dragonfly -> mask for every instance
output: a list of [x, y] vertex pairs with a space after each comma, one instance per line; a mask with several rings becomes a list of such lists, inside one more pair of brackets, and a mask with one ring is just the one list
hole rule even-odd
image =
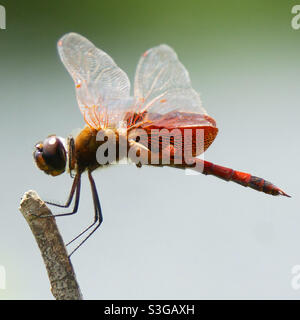
[[102, 223], [103, 217], [98, 193], [92, 174], [95, 169], [107, 167], [113, 163], [119, 163], [125, 159], [140, 168], [145, 165], [161, 167], [165, 166], [181, 169], [189, 168], [205, 175], [210, 175], [275, 196], [279, 195], [291, 197], [281, 189], [262, 178], [209, 162], [198, 157], [205, 152], [217, 136], [218, 130], [215, 120], [209, 116], [203, 107], [200, 96], [192, 87], [189, 74], [172, 48], [164, 44], [152, 48], [143, 53], [137, 66], [134, 82], [134, 94], [130, 96], [130, 81], [125, 72], [119, 68], [110, 56], [84, 37], [76, 33], [67, 33], [57, 43], [59, 55], [62, 62], [74, 81], [77, 101], [86, 125], [76, 136], [69, 135], [66, 139], [55, 135], [50, 135], [43, 141], [36, 144], [33, 156], [37, 167], [49, 175], [57, 176], [67, 171], [74, 180], [66, 204], [47, 202], [48, 204], [63, 208], [70, 208], [74, 201], [71, 212], [58, 214], [54, 216], [65, 216], [75, 214], [78, 210], [80, 195], [82, 173], [87, 172], [90, 184], [94, 207], [94, 218], [91, 224], [68, 244], [85, 234], [85, 239], [74, 249], [73, 253], [85, 242]]

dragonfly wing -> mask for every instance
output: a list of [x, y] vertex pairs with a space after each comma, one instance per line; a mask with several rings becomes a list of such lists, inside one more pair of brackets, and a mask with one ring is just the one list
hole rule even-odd
[[171, 111], [165, 114], [153, 113], [149, 113], [147, 118], [151, 121], [141, 124], [141, 128], [147, 128], [152, 127], [172, 129], [177, 128], [181, 129], [188, 128], [199, 128], [209, 126], [216, 128], [216, 123], [213, 118], [206, 114], [186, 112], [175, 111]]
[[[177, 113], [181, 117], [177, 117], [177, 120], [173, 119], [173, 123], [177, 121], [177, 126], [184, 126], [195, 125], [196, 119], [193, 119], [193, 113], [195, 116], [202, 115], [207, 115], [201, 103], [200, 96], [192, 87], [188, 72], [179, 60], [174, 50], [168, 46], [163, 44], [148, 50], [141, 57], [137, 67], [134, 84], [134, 93], [136, 104], [136, 112], [147, 114], [143, 119], [145, 121], [147, 120], [154, 121], [154, 117], [158, 121], [167, 114], [171, 113], [173, 117]], [[190, 120], [181, 116], [186, 114], [188, 112], [190, 116]], [[202, 118], [206, 125], [211, 125], [209, 121], [205, 122], [205, 117]]]
[[58, 50], [61, 60], [73, 79], [75, 84], [77, 100], [81, 111], [87, 123], [92, 127], [98, 129], [122, 118], [123, 112], [122, 110], [127, 108], [127, 104], [130, 99], [130, 82], [125, 72], [119, 68], [110, 56], [103, 51], [95, 47], [94, 44], [81, 35], [74, 33], [68, 33], [61, 38], [58, 42]]

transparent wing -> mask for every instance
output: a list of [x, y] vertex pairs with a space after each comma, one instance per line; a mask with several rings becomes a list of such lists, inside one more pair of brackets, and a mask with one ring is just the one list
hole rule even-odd
[[87, 123], [96, 129], [105, 126], [110, 125], [114, 122], [122, 119], [123, 113], [123, 109], [127, 109], [130, 91], [130, 82], [125, 72], [120, 69], [109, 55], [94, 46], [91, 42], [81, 35], [74, 33], [68, 33], [61, 38], [58, 42], [58, 52], [63, 63], [73, 79], [75, 83], [77, 100], [81, 111]]
[[[174, 111], [180, 113], [185, 112], [205, 115], [207, 114], [202, 106], [199, 94], [192, 88], [190, 78], [188, 72], [179, 60], [174, 50], [168, 46], [163, 44], [148, 50], [141, 57], [137, 67], [134, 85], [134, 93], [136, 104], [137, 112], [145, 112], [144, 121], [153, 119], [155, 117], [158, 122], [159, 119], [158, 114], [162, 116], [171, 113], [174, 115]], [[184, 127], [189, 125], [187, 119], [184, 119]], [[180, 126], [181, 122], [179, 117], [177, 126]], [[212, 125], [208, 121], [206, 125]], [[194, 126], [195, 119], [192, 120]], [[206, 118], [201, 119], [205, 121]]]

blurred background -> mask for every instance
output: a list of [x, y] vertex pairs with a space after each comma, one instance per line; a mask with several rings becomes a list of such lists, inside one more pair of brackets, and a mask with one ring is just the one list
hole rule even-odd
[[[265, 178], [291, 194], [292, 198], [274, 197], [214, 178], [201, 175], [189, 176], [170, 168], [137, 168], [133, 166], [114, 166], [94, 174], [101, 200], [105, 220], [100, 229], [71, 259], [85, 299], [300, 299], [300, 292], [291, 285], [293, 277], [292, 268], [300, 263], [299, 159], [299, 125], [300, 31], [291, 28], [292, 8], [298, 1], [278, 0], [226, 0], [184, 1], [164, 0], [140, 1], [136, 0], [34, 1], [0, 0], [0, 4], [6, 7], [6, 30], [0, 30], [0, 79], [1, 137], [3, 142], [1, 151], [0, 264], [6, 271], [6, 289], [0, 289], [0, 299], [52, 299], [47, 276], [39, 251], [27, 224], [18, 210], [20, 200], [24, 192], [30, 189], [36, 190], [43, 199], [65, 201], [72, 183], [68, 174], [54, 178], [38, 170], [33, 163], [32, 154], [35, 143], [53, 133], [65, 137], [75, 129], [83, 127], [84, 122], [76, 102], [73, 82], [59, 59], [55, 43], [64, 34], [71, 31], [82, 34], [111, 56], [133, 81], [136, 64], [141, 54], [147, 49], [162, 43], [172, 46], [190, 73], [194, 88], [201, 93], [203, 104], [210, 115], [216, 119], [220, 133], [205, 155], [207, 160]], [[70, 240], [93, 220], [93, 205], [87, 178], [84, 176], [79, 211], [77, 216], [57, 218], [57, 222], [65, 241]]]

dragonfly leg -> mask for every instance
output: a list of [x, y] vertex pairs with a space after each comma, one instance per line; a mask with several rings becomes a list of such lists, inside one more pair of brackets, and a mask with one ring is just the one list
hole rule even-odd
[[[66, 216], [75, 214], [78, 210], [80, 196], [81, 182], [81, 175], [79, 172], [76, 176], [74, 181], [72, 187], [69, 197], [68, 201], [67, 201], [66, 205], [58, 205], [56, 206], [63, 207], [69, 207], [74, 195], [75, 190], [76, 191], [75, 196], [75, 201], [73, 209], [71, 212], [58, 214], [50, 215], [44, 215], [38, 216], [39, 218], [56, 217]], [[46, 203], [50, 204], [47, 202], [46, 202]]]
[[65, 204], [56, 203], [48, 201], [45, 201], [45, 203], [51, 205], [63, 208], [68, 208], [70, 205], [72, 201], [76, 190], [78, 185], [78, 181], [80, 178], [80, 174], [77, 174], [74, 179], [70, 193], [67, 200]]
[[103, 221], [103, 219], [101, 207], [99, 198], [95, 183], [90, 171], [88, 171], [88, 177], [90, 182], [93, 199], [94, 207], [94, 214], [95, 212], [94, 218], [94, 222], [82, 231], [82, 232], [69, 242], [65, 245], [69, 245], [89, 230], [94, 226], [94, 229], [85, 237], [83, 241], [81, 241], [79, 245], [69, 254], [69, 258], [82, 244], [86, 242], [89, 237], [96, 231]]

